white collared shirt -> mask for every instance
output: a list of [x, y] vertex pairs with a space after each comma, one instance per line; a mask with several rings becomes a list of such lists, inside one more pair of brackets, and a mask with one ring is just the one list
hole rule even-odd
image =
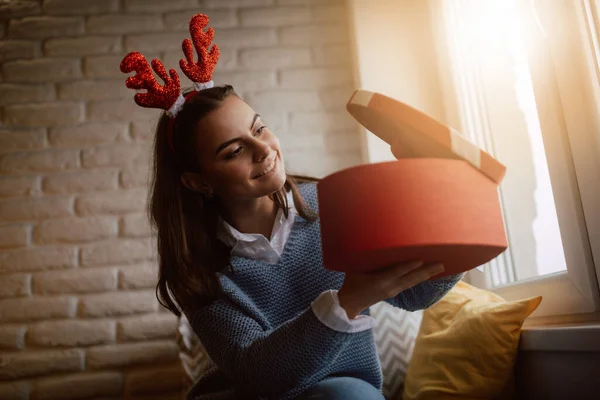
[[261, 234], [250, 234], [242, 233], [228, 223], [221, 219], [217, 238], [232, 248], [231, 252], [233, 256], [245, 257], [266, 262], [270, 264], [276, 264], [281, 256], [286, 242], [291, 232], [295, 216], [297, 215], [296, 210], [289, 195], [287, 203], [291, 205], [288, 209], [288, 218], [286, 218], [283, 209], [279, 209], [274, 222], [271, 235], [271, 241]]
[[[274, 222], [270, 240], [261, 234], [250, 234], [242, 233], [221, 218], [217, 238], [232, 248], [231, 252], [232, 256], [244, 257], [262, 261], [271, 264], [276, 264], [281, 256], [294, 224], [295, 216], [298, 215], [293, 202], [292, 193], [288, 192], [287, 196], [289, 208], [287, 219], [284, 214], [283, 209], [279, 209]], [[371, 316], [359, 315], [350, 321], [345, 311], [339, 304], [337, 290], [327, 290], [320, 295], [311, 303], [311, 308], [318, 319], [326, 326], [336, 331], [352, 333], [370, 329], [376, 324]]]

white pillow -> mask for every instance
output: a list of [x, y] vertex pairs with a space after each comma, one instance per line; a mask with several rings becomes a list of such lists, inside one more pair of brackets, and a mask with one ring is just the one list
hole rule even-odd
[[409, 362], [412, 356], [415, 341], [420, 327], [423, 311], [411, 312], [394, 307], [385, 302], [381, 302], [371, 307], [371, 316], [376, 320], [377, 324], [373, 329], [377, 348], [383, 372], [383, 394], [388, 399], [401, 399], [403, 386]]

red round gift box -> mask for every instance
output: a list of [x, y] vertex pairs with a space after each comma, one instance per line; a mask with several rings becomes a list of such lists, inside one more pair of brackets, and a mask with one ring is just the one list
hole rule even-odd
[[508, 247], [498, 196], [498, 185], [464, 160], [437, 158], [409, 158], [395, 161], [356, 166], [334, 173], [321, 180], [317, 185], [324, 266], [332, 270], [346, 272], [366, 272], [412, 260], [421, 260], [427, 263], [442, 262], [446, 269], [439, 277], [466, 271], [492, 260]]

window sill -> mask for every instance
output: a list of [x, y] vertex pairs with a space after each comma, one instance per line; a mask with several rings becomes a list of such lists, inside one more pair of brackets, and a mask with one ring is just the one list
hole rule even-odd
[[519, 351], [559, 351], [582, 352], [600, 352], [600, 323], [593, 323], [575, 326], [532, 327], [523, 329], [521, 333], [521, 338], [519, 346]]

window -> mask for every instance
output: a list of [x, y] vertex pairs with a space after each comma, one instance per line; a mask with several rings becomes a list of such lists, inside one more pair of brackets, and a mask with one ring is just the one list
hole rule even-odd
[[[419, 37], [419, 50], [409, 48], [412, 64], [428, 66], [433, 58], [438, 70], [426, 77], [428, 84], [415, 89], [420, 95], [394, 94], [389, 82], [399, 78], [389, 75], [376, 78], [363, 72], [376, 69], [362, 64], [386, 57], [383, 52], [366, 57], [366, 46], [357, 45], [360, 82], [364, 88], [377, 91], [377, 79], [388, 82], [385, 93], [408, 103], [451, 125], [507, 165], [507, 175], [500, 187], [499, 192], [510, 248], [493, 261], [468, 273], [468, 279], [474, 284], [497, 292], [507, 299], [543, 295], [545, 299], [532, 317], [596, 313], [600, 310], [599, 282], [600, 270], [600, 197], [600, 47], [598, 43], [598, 3], [593, 0], [560, 1], [486, 0], [432, 0], [417, 6], [405, 0], [398, 0], [397, 4], [407, 19], [423, 21], [423, 14], [429, 16], [428, 24], [421, 25], [410, 37]], [[382, 8], [378, 24], [386, 27], [388, 36], [393, 25], [403, 23], [384, 16], [394, 14]], [[398, 65], [407, 74], [414, 70], [412, 82], [423, 82], [423, 69]], [[388, 158], [375, 146], [370, 146], [367, 160], [373, 162]], [[366, 17], [355, 15], [355, 28], [357, 36]], [[431, 95], [425, 102], [422, 97], [425, 91]], [[372, 14], [378, 7], [370, 4]], [[431, 88], [432, 81], [437, 87], [437, 91]]]
[[[592, 155], [580, 153], [572, 146], [579, 133], [576, 123], [569, 124], [569, 118], [588, 119], [588, 128], [595, 125], [596, 111], [586, 114], [574, 107], [588, 107], [595, 104], [594, 97], [565, 91], [560, 81], [570, 80], [569, 85], [592, 86], [592, 80], [597, 85], [597, 76], [588, 73], [593, 61], [582, 54], [585, 43], [582, 36], [572, 33], [587, 31], [588, 38], [597, 37], [596, 32], [582, 25], [584, 10], [577, 7], [577, 2], [542, 2], [461, 0], [436, 2], [432, 17], [438, 21], [438, 55], [447, 61], [448, 69], [440, 70], [441, 79], [452, 80], [448, 85], [453, 89], [460, 127], [471, 139], [507, 165], [507, 175], [499, 190], [510, 248], [501, 256], [468, 275], [475, 284], [497, 291], [507, 299], [542, 294], [545, 300], [533, 316], [590, 313], [598, 310], [598, 283], [593, 258], [594, 249], [590, 234], [598, 217], [594, 208], [585, 209], [582, 186], [595, 187], [596, 196], [600, 181], [589, 176], [589, 171], [576, 169], [578, 163], [590, 165]], [[598, 129], [593, 129], [587, 136], [588, 145], [598, 148]], [[572, 82], [574, 74], [579, 76], [579, 82]]]

